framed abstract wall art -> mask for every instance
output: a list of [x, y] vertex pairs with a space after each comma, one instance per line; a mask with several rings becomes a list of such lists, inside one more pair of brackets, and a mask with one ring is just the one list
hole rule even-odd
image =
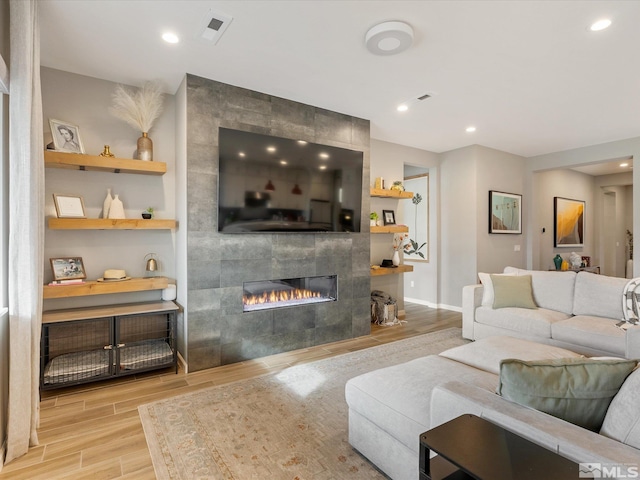
[[489, 234], [522, 234], [522, 195], [495, 191], [489, 191]]
[[576, 200], [560, 197], [554, 197], [554, 247], [584, 247], [584, 231], [585, 201], [580, 200]]

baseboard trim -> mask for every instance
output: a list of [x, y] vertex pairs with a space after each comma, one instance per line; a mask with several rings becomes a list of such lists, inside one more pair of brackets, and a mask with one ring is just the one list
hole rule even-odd
[[462, 307], [453, 306], [444, 304], [437, 304], [419, 299], [407, 298], [409, 297], [404, 297], [404, 301], [407, 303], [412, 303], [426, 306], [432, 308], [442, 309], [454, 311], [462, 313]]

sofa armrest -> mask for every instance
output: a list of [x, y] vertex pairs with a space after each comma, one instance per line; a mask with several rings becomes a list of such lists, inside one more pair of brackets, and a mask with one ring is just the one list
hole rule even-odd
[[480, 283], [476, 285], [468, 285], [463, 287], [462, 300], [462, 337], [471, 340], [475, 340], [474, 333], [475, 311], [482, 304], [483, 287]]
[[627, 329], [625, 337], [626, 344], [625, 347], [625, 357], [629, 359], [635, 359], [640, 360], [640, 325], [632, 325]]
[[432, 428], [463, 414], [474, 414], [490, 421], [529, 440], [576, 462], [593, 462], [637, 465], [640, 454], [639, 450], [539, 411], [513, 403], [490, 391], [475, 386], [453, 381], [435, 387], [432, 393], [431, 402], [430, 427]]

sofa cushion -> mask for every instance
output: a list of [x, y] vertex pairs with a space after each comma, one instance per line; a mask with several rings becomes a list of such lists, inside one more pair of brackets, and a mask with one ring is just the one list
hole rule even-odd
[[634, 447], [640, 449], [640, 409], [638, 406], [638, 400], [640, 396], [640, 369], [636, 369], [625, 381], [620, 390], [613, 399], [606, 414], [600, 433], [600, 434]]
[[490, 275], [494, 291], [493, 309], [512, 307], [527, 308], [532, 309], [538, 308], [533, 299], [531, 280], [531, 275], [523, 276], [514, 276]]
[[508, 307], [495, 310], [487, 307], [481, 306], [476, 309], [476, 322], [508, 330], [520, 332], [529, 335], [533, 335], [546, 338], [551, 338], [551, 324], [568, 318], [568, 315], [561, 312], [542, 308], [534, 309], [512, 308]]
[[626, 284], [629, 279], [612, 277], [585, 272], [579, 272], [576, 278], [573, 311], [573, 315], [586, 315], [617, 319], [619, 320], [623, 319], [622, 300], [622, 293]]
[[500, 369], [500, 362], [505, 359], [514, 358], [530, 361], [557, 358], [582, 358], [580, 354], [562, 348], [530, 341], [522, 339], [504, 336], [495, 336], [478, 340], [472, 343], [452, 348], [440, 353], [439, 355], [473, 367], [499, 375]]
[[615, 326], [619, 320], [593, 316], [579, 315], [551, 324], [551, 337], [555, 340], [587, 347], [597, 350], [610, 352], [624, 357], [626, 346], [625, 331]]
[[497, 375], [470, 367], [437, 355], [430, 355], [398, 365], [383, 368], [363, 374], [349, 380], [345, 388], [345, 396], [349, 408], [368, 419], [416, 453], [419, 449], [419, 435], [430, 428], [429, 414], [432, 388], [453, 378], [457, 380], [494, 392], [497, 384]]
[[483, 286], [483, 295], [481, 305], [488, 307], [493, 308], [494, 298], [494, 290], [491, 275], [515, 276], [518, 274], [515, 272], [511, 273], [499, 274], [491, 274], [480, 272], [478, 276]]
[[526, 361], [515, 359], [506, 359], [501, 362], [499, 381], [497, 392], [505, 398], [519, 404], [531, 407], [593, 431], [600, 430], [609, 405], [627, 377], [637, 365], [636, 360], [597, 360], [586, 358], [569, 358], [534, 361]]
[[519, 269], [512, 267], [506, 267], [503, 272], [520, 276], [525, 275], [531, 275], [532, 279], [532, 287], [534, 300], [538, 307], [562, 312], [568, 315], [573, 312], [574, 302], [574, 290], [576, 277], [576, 273], [571, 271], [539, 271]]

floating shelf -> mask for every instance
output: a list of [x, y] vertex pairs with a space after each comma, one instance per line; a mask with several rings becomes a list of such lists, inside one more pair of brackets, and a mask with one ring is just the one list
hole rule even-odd
[[48, 218], [48, 225], [49, 229], [60, 230], [109, 230], [158, 229], [175, 229], [178, 221], [169, 219], [151, 219], [147, 220], [143, 219], [86, 219], [64, 218]]
[[168, 277], [146, 277], [144, 278], [132, 278], [128, 280], [116, 282], [108, 282], [88, 281], [81, 284], [57, 285], [44, 285], [43, 290], [43, 298], [48, 299], [107, 294], [135, 292], [153, 290], [159, 290], [167, 288], [168, 282]]
[[370, 191], [370, 196], [373, 197], [391, 198], [406, 199], [413, 198], [414, 193], [405, 191], [401, 192], [402, 191], [371, 188]]
[[150, 175], [164, 175], [166, 172], [166, 163], [153, 161], [146, 161], [108, 157], [52, 151], [45, 150], [44, 155], [45, 167], [50, 168], [72, 169], [76, 170], [99, 171], [118, 173], [126, 173]]
[[370, 226], [370, 233], [374, 234], [385, 233], [405, 233], [409, 231], [408, 226], [404, 225], [388, 225], [386, 226]]
[[42, 315], [42, 324], [52, 323], [110, 317], [125, 315], [135, 315], [171, 311], [176, 311], [180, 309], [173, 301], [162, 301], [160, 302], [150, 302], [112, 305], [93, 307], [85, 307], [69, 309], [44, 311]]
[[381, 267], [376, 269], [370, 268], [370, 276], [374, 276], [393, 275], [407, 273], [413, 271], [413, 265], [400, 265], [394, 268], [387, 268]]

